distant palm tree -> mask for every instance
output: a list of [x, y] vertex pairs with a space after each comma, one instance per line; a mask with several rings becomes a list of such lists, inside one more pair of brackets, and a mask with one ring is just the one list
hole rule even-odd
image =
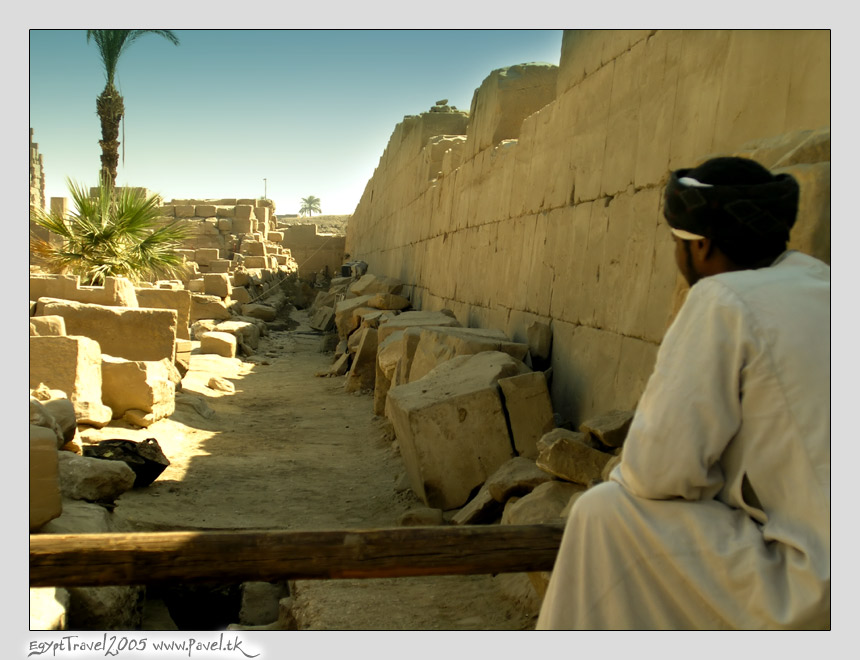
[[305, 215], [312, 216], [313, 212], [321, 213], [320, 202], [320, 198], [313, 196], [309, 196], [301, 199], [302, 205], [299, 211], [299, 215]]
[[146, 33], [154, 33], [164, 37], [176, 45], [180, 44], [178, 38], [169, 30], [87, 30], [87, 43], [92, 38], [95, 42], [100, 54], [105, 71], [106, 85], [103, 91], [97, 99], [97, 112], [101, 123], [102, 139], [100, 143], [102, 149], [100, 177], [114, 187], [117, 173], [119, 143], [118, 139], [120, 123], [124, 115], [124, 105], [122, 97], [114, 85], [115, 74], [119, 58], [129, 45]]
[[85, 285], [102, 285], [105, 277], [126, 277], [137, 283], [145, 278], [176, 277], [184, 272], [183, 258], [174, 251], [187, 236], [187, 230], [176, 221], [166, 223], [162, 218], [159, 195], [146, 196], [130, 188], [115, 189], [103, 181], [92, 196], [82, 186], [74, 183], [67, 179], [67, 184], [76, 208], [67, 218], [56, 212], [49, 213], [38, 207], [32, 210], [30, 217], [34, 224], [47, 230], [59, 237], [59, 245], [30, 234], [30, 250], [36, 261], [51, 272], [80, 275]]

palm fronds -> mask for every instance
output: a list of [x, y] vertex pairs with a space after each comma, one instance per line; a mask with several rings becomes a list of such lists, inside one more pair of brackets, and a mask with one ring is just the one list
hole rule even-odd
[[164, 222], [159, 206], [160, 199], [156, 194], [147, 197], [132, 189], [115, 189], [103, 180], [93, 196], [82, 186], [67, 179], [68, 187], [76, 210], [67, 217], [37, 209], [31, 212], [31, 219], [34, 224], [47, 230], [59, 238], [57, 245], [30, 234], [30, 249], [37, 261], [50, 272], [80, 275], [86, 284], [102, 284], [105, 277], [126, 277], [135, 282], [152, 277], [171, 277], [181, 275], [184, 269], [183, 260], [175, 251], [187, 234], [186, 228], [177, 221]]

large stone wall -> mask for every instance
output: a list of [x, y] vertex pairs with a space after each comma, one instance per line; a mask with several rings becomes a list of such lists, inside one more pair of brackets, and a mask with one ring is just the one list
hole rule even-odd
[[553, 335], [551, 392], [555, 409], [573, 423], [613, 408], [633, 409], [647, 381], [662, 337], [686, 291], [673, 260], [673, 243], [661, 215], [661, 192], [670, 170], [695, 165], [713, 154], [753, 156], [768, 167], [793, 172], [802, 182], [801, 208], [791, 245], [829, 261], [830, 40], [828, 31], [692, 30], [565, 31], [559, 65], [520, 65], [492, 72], [476, 91], [468, 119], [428, 112], [398, 124], [348, 226], [346, 252], [369, 263], [369, 272], [403, 279], [415, 307], [431, 310], [450, 308], [464, 326], [502, 329], [512, 339], [525, 342], [527, 325], [536, 320], [551, 324]]

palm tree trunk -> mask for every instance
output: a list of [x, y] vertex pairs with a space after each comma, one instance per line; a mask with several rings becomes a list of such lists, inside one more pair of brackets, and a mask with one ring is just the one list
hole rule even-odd
[[119, 143], [118, 139], [120, 123], [124, 114], [124, 107], [123, 98], [112, 84], [108, 84], [97, 100], [97, 113], [101, 121], [102, 138], [99, 142], [102, 150], [101, 161], [101, 179], [112, 189], [115, 185], [117, 171], [119, 148]]

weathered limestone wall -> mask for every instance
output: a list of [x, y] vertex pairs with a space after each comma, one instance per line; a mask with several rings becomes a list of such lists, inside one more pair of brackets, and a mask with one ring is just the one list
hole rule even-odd
[[317, 225], [313, 224], [281, 227], [281, 231], [283, 235], [281, 244], [288, 249], [298, 265], [298, 276], [304, 279], [325, 270], [329, 276], [338, 275], [340, 267], [344, 260], [345, 237], [317, 233]]
[[829, 198], [830, 44], [828, 31], [597, 30], [564, 32], [560, 65], [522, 65], [492, 72], [475, 93], [467, 126], [440, 125], [440, 113], [408, 117], [396, 127], [347, 229], [347, 253], [369, 263], [369, 272], [402, 279], [416, 309], [452, 309], [463, 326], [497, 328], [516, 341], [525, 341], [527, 325], [536, 320], [551, 324], [553, 332], [551, 392], [555, 409], [574, 423], [613, 408], [633, 409], [650, 374], [660, 341], [686, 291], [674, 265], [672, 240], [661, 215], [661, 191], [670, 170], [694, 165], [713, 155], [739, 154], [757, 158], [767, 167], [793, 172], [802, 182], [801, 209], [791, 246], [829, 261]]
[[105, 277], [104, 286], [86, 286], [80, 284], [80, 277], [76, 275], [64, 275], [31, 273], [29, 277], [29, 301], [36, 301], [41, 298], [54, 298], [85, 303], [113, 306], [138, 307], [138, 302], [136, 292], [133, 284], [126, 278]]

